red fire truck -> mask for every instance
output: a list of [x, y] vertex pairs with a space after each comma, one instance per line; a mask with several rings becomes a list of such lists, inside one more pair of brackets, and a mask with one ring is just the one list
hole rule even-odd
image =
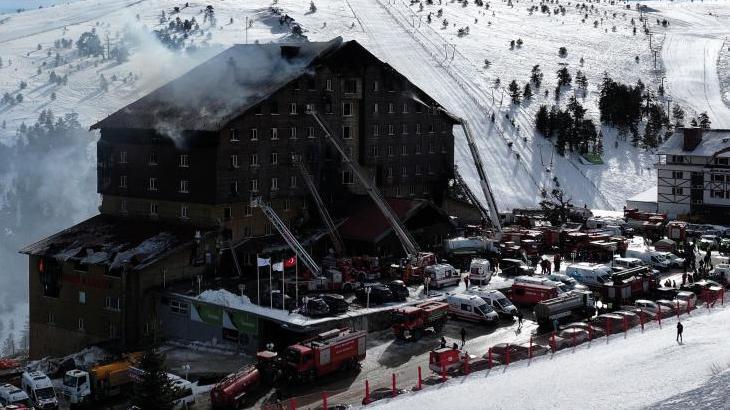
[[559, 293], [559, 289], [557, 287], [553, 286], [529, 283], [514, 283], [509, 291], [507, 296], [514, 304], [523, 305], [533, 305], [544, 300], [552, 299], [557, 297]]
[[449, 305], [443, 302], [430, 301], [432, 302], [425, 302], [415, 306], [408, 306], [397, 309], [393, 311], [392, 319], [393, 323], [392, 327], [396, 338], [418, 340], [426, 328], [433, 327], [436, 333], [440, 332], [447, 320], [448, 309]]
[[281, 379], [290, 380], [310, 380], [340, 370], [346, 370], [356, 368], [366, 355], [366, 332], [347, 329], [334, 329], [302, 342], [293, 345], [287, 348], [281, 358], [276, 352], [264, 351], [257, 353], [257, 362], [255, 366], [250, 366], [228, 376], [219, 382], [211, 391], [211, 401], [214, 408], [237, 408], [244, 403], [248, 395], [263, 385], [272, 385]]

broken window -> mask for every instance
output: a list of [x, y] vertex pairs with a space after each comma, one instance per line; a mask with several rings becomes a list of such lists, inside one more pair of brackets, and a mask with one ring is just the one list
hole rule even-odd
[[357, 81], [354, 79], [346, 79], [344, 83], [344, 92], [347, 94], [352, 94], [357, 92]]
[[61, 284], [62, 266], [55, 258], [39, 258], [38, 269], [40, 277], [40, 281], [44, 296], [58, 298], [61, 290]]
[[342, 115], [345, 116], [352, 116], [352, 103], [343, 103], [342, 106]]

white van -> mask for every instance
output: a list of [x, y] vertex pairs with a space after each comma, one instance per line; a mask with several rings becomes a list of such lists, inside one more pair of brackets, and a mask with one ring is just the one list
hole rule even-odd
[[714, 269], [710, 273], [711, 276], [719, 280], [730, 281], [730, 264], [719, 264], [714, 266]]
[[637, 258], [643, 261], [648, 264], [652, 267], [657, 269], [661, 271], [666, 271], [670, 269], [671, 263], [659, 252], [652, 251], [648, 250], [634, 249], [627, 249], [625, 253], [625, 257]]
[[584, 262], [567, 265], [565, 273], [569, 276], [575, 279], [580, 283], [586, 285], [600, 286], [611, 279], [612, 272], [611, 268], [605, 265]]
[[500, 291], [492, 289], [488, 289], [485, 287], [471, 287], [465, 294], [479, 296], [488, 303], [489, 303], [494, 310], [500, 315], [505, 316], [513, 316], [517, 314], [517, 309], [509, 299]]
[[447, 264], [436, 264], [425, 267], [425, 274], [431, 278], [429, 286], [432, 288], [441, 288], [445, 286], [457, 285], [461, 279], [459, 272], [451, 265]]
[[0, 386], [0, 406], [11, 406], [9, 405], [24, 406], [28, 408], [32, 407], [31, 401], [27, 393], [15, 386], [10, 384], [4, 384]]
[[559, 293], [564, 293], [570, 290], [566, 284], [560, 281], [555, 281], [543, 276], [530, 276], [522, 275], [514, 278], [514, 283], [524, 283], [555, 287], [556, 287]]
[[490, 265], [488, 260], [484, 259], [473, 259], [470, 264], [469, 273], [469, 280], [471, 283], [485, 285], [489, 283], [491, 279], [492, 273], [490, 269]]
[[626, 268], [626, 269], [647, 265], [644, 261], [638, 258], [626, 257], [621, 257], [617, 255], [613, 257], [612, 266]]
[[41, 409], [58, 409], [58, 402], [54, 388], [50, 378], [40, 371], [34, 371], [32, 372], [24, 372], [21, 379], [22, 383], [22, 388], [32, 401], [34, 407]]
[[475, 295], [465, 294], [455, 294], [447, 296], [447, 301], [449, 305], [448, 311], [451, 316], [467, 320], [472, 320], [480, 322], [485, 322], [491, 324], [495, 324], [499, 321], [499, 317], [490, 304], [480, 297]]

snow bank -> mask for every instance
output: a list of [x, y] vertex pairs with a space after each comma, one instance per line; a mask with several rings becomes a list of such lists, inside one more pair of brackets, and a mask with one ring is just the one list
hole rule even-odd
[[664, 321], [661, 329], [654, 325], [643, 333], [638, 329], [631, 329], [625, 340], [623, 335], [613, 335], [608, 343], [603, 338], [577, 348], [563, 350], [554, 356], [519, 362], [507, 368], [501, 367], [454, 379], [441, 386], [430, 388], [375, 406], [384, 409], [452, 408], [461, 410], [490, 408], [499, 409], [517, 408], [524, 409], [613, 409], [617, 408], [636, 409], [647, 407], [672, 408], [726, 408], [730, 405], [726, 391], [730, 377], [726, 372], [712, 378], [717, 365], [726, 367], [730, 360], [730, 351], [725, 347], [730, 335], [730, 309], [722, 308], [711, 311], [698, 310], [690, 316], [681, 318], [685, 329], [683, 345], [675, 342], [675, 319]]

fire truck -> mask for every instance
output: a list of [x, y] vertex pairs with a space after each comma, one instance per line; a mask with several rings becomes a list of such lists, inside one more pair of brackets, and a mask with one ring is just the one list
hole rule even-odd
[[531, 305], [549, 299], [557, 297], [559, 293], [559, 288], [556, 286], [531, 283], [520, 283], [514, 282], [507, 296], [515, 305]]
[[592, 292], [588, 291], [574, 290], [554, 298], [538, 302], [535, 306], [534, 311], [536, 320], [540, 326], [550, 326], [554, 320], [562, 321], [575, 316], [588, 317], [592, 316], [595, 312], [595, 300]]
[[311, 381], [318, 377], [340, 370], [349, 370], [357, 368], [366, 355], [366, 332], [347, 329], [334, 329], [288, 347], [280, 357], [276, 352], [264, 351], [257, 353], [257, 365], [247, 367], [221, 380], [211, 391], [211, 401], [214, 408], [235, 408], [244, 403], [247, 396], [263, 385], [272, 385], [278, 382], [297, 381]]
[[394, 334], [397, 338], [416, 341], [421, 337], [425, 329], [429, 328], [433, 328], [436, 333], [440, 332], [447, 320], [448, 303], [432, 301], [422, 303], [415, 306], [408, 306], [393, 310], [392, 320], [393, 324], [392, 326]]

